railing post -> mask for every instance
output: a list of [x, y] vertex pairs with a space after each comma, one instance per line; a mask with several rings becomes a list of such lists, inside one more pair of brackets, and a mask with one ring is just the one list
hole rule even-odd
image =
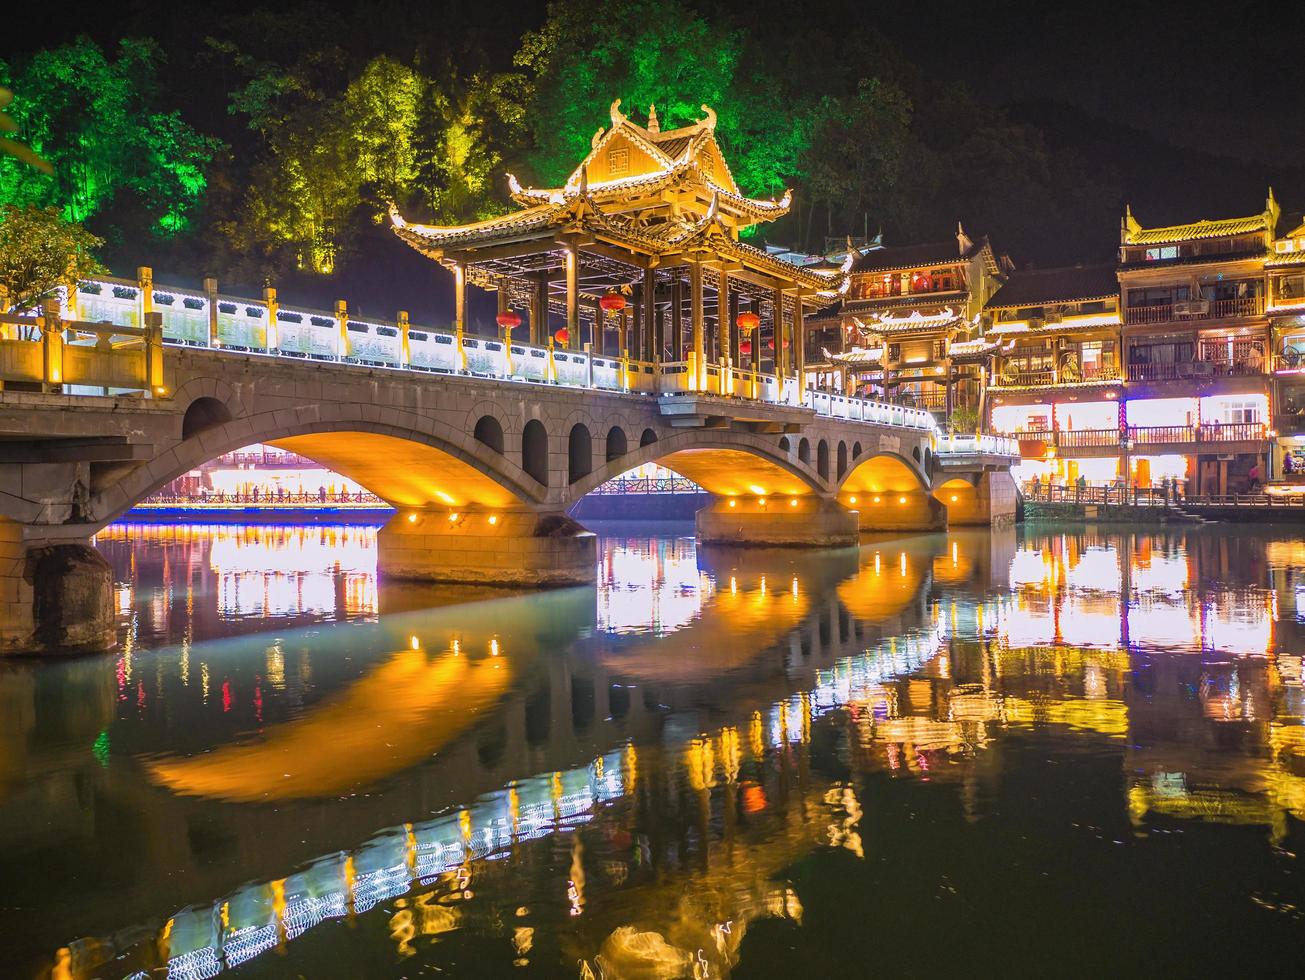
[[274, 354], [279, 349], [279, 333], [277, 316], [279, 311], [276, 288], [269, 286], [265, 286], [263, 293], [268, 316], [268, 320], [265, 330], [265, 347], [268, 354]]
[[140, 325], [144, 327], [148, 317], [153, 310], [153, 279], [152, 268], [147, 266], [139, 266], [137, 270], [137, 278], [139, 293], [139, 303]]
[[221, 346], [219, 335], [218, 306], [218, 283], [216, 278], [206, 276], [203, 280], [203, 288], [206, 296], [208, 319], [208, 344], [210, 348], [217, 348]]
[[145, 336], [145, 380], [150, 395], [160, 397], [167, 394], [163, 376], [163, 346], [162, 314], [157, 312], [146, 313]]
[[584, 343], [582, 350], [586, 358], [586, 387], [592, 389], [594, 386], [594, 377], [592, 347], [592, 343]]
[[[557, 375], [554, 357], [554, 339], [550, 334], [546, 339], [547, 361], [547, 380], [549, 384], [557, 384]], [[460, 334], [459, 336], [459, 346], [460, 344]]]
[[49, 392], [53, 385], [63, 384], [63, 350], [62, 321], [59, 314], [58, 301], [48, 299], [43, 305], [43, 312], [40, 325], [42, 341], [42, 392]]
[[400, 367], [407, 369], [410, 364], [411, 355], [409, 331], [410, 327], [408, 310], [400, 310], [397, 314], [396, 322], [400, 338]]
[[335, 305], [335, 315], [338, 326], [338, 332], [337, 353], [338, 359], [343, 360], [350, 355], [350, 344], [347, 329], [348, 313], [346, 300], [336, 300]]

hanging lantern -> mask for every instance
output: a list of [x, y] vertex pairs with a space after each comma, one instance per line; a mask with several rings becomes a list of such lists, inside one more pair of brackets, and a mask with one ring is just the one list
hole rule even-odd
[[498, 313], [496, 317], [496, 321], [499, 326], [507, 330], [511, 330], [521, 325], [523, 319], [519, 314], [512, 310], [508, 309]]
[[556, 331], [554, 335], [555, 342], [559, 345], [566, 346], [569, 341], [569, 331], [565, 326]]
[[[775, 348], [774, 338], [772, 337], [767, 342], [767, 350], [773, 351]], [[790, 345], [789, 341], [786, 338], [783, 342], [783, 349], [788, 349]]]
[[751, 356], [753, 347], [751, 340], [745, 339], [740, 342], [739, 347], [740, 354], [744, 356]]
[[600, 307], [607, 313], [617, 313], [622, 311], [627, 307], [627, 302], [624, 296], [613, 288], [602, 296], [599, 302]]
[[737, 326], [742, 330], [750, 332], [758, 328], [760, 324], [760, 317], [756, 312], [750, 311], [744, 311], [739, 313], [736, 319]]

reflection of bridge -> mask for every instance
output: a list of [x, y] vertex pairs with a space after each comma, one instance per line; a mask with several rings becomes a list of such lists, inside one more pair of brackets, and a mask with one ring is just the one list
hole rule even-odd
[[[59, 932], [79, 930], [79, 916], [93, 910], [117, 923], [151, 918], [200, 899], [132, 949], [114, 949], [112, 942], [140, 939], [76, 942], [72, 976], [97, 975], [92, 956], [125, 953], [132, 970], [168, 962], [175, 975], [216, 975], [334, 918], [349, 918], [459, 877], [475, 880], [494, 871], [477, 859], [525, 847], [535, 838], [570, 831], [595, 818], [625, 822], [620, 812], [605, 817], [599, 804], [631, 805], [666, 782], [666, 770], [688, 765], [693, 789], [684, 818], [698, 822], [704, 846], [730, 845], [731, 862], [705, 862], [695, 889], [717, 888], [738, 929], [757, 914], [793, 908], [766, 878], [827, 835], [825, 820], [793, 822], [793, 836], [753, 848], [746, 829], [705, 817], [724, 795], [746, 794], [750, 812], [773, 808], [829, 814], [828, 834], [848, 821], [839, 805], [823, 806], [825, 785], [788, 754], [808, 744], [813, 722], [895, 677], [917, 671], [939, 652], [939, 639], [920, 588], [878, 622], [850, 618], [832, 587], [839, 577], [860, 574], [873, 589], [875, 569], [848, 562], [792, 562], [792, 554], [759, 555], [760, 572], [728, 574], [733, 555], [714, 555], [715, 592], [696, 619], [712, 630], [733, 619], [738, 601], [802, 610], [799, 618], [750, 629], [753, 663], [708, 657], [692, 675], [664, 684], [635, 675], [643, 643], [672, 644], [667, 656], [684, 662], [701, 641], [691, 628], [660, 638], [587, 640], [568, 657], [555, 655], [590, 627], [578, 603], [565, 629], [543, 633], [528, 596], [472, 606], [427, 624], [418, 651], [397, 652], [331, 702], [304, 715], [309, 728], [348, 701], [383, 734], [411, 739], [428, 757], [404, 782], [373, 785], [372, 761], [324, 752], [371, 793], [342, 794], [336, 773], [324, 773], [320, 800], [304, 799], [294, 813], [251, 808], [230, 811], [224, 819], [243, 844], [215, 863], [206, 831], [212, 809], [146, 784], [124, 794], [120, 775], [111, 803], [159, 829], [150, 853], [177, 870], [163, 893], [150, 873], [133, 876], [142, 888], [116, 889], [107, 909], [83, 891], [73, 919], [56, 925]], [[427, 654], [446, 640], [439, 622], [455, 626], [483, 666], [487, 631], [502, 632], [504, 659], [529, 664], [532, 637], [552, 654], [530, 684], [509, 692], [470, 732], [429, 734], [391, 716], [385, 697], [368, 706], [364, 692], [400, 665], [439, 671], [441, 658]], [[600, 939], [635, 905], [641, 927], [661, 926], [675, 904], [646, 871], [631, 878], [634, 897], [607, 908], [591, 894], [585, 914], [603, 923]], [[930, 568], [939, 541], [917, 537], [892, 550], [892, 567]], [[702, 701], [726, 670], [751, 672], [731, 688], [739, 695], [711, 708]], [[666, 735], [666, 706], [704, 736], [687, 742]], [[232, 776], [248, 772], [247, 758], [219, 757], [220, 751], [180, 761], [180, 766], [216, 757]], [[112, 664], [84, 661], [107, 681], [97, 691], [112, 712]], [[59, 814], [60, 834], [95, 833], [96, 821], [70, 824]], [[414, 821], [372, 834], [378, 812]], [[980, 540], [960, 539], [972, 566], [1001, 565], [970, 551]], [[219, 785], [179, 787], [237, 800]], [[424, 821], [420, 815], [472, 800], [464, 808]], [[693, 949], [688, 936], [665, 930], [668, 940]], [[10, 818], [20, 820], [28, 807], [11, 799]], [[142, 773], [156, 780], [159, 760], [150, 758]], [[758, 765], [766, 755], [780, 759], [780, 769]], [[318, 827], [305, 854], [303, 828]], [[709, 929], [713, 923], [691, 920], [680, 925]], [[576, 953], [590, 958], [599, 950], [593, 945]], [[611, 943], [602, 944], [606, 958], [617, 954]]]

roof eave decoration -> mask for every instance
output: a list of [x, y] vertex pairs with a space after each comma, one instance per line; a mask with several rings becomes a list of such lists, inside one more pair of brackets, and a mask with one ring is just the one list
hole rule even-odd
[[1256, 233], [1274, 234], [1280, 214], [1280, 209], [1270, 186], [1265, 203], [1265, 209], [1259, 214], [1240, 217], [1217, 219], [1203, 219], [1178, 225], [1143, 228], [1132, 216], [1131, 209], [1127, 208], [1121, 227], [1121, 243], [1125, 245], [1148, 245], [1169, 244], [1218, 237]]

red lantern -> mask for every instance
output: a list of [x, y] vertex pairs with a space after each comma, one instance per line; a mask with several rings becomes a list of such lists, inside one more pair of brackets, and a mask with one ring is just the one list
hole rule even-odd
[[741, 355], [747, 356], [751, 356], [753, 346], [751, 340], [742, 340], [739, 345], [739, 350]]
[[518, 313], [509, 309], [498, 313], [496, 319], [499, 326], [505, 329], [510, 330], [520, 326], [522, 319]]
[[555, 342], [560, 345], [565, 346], [569, 343], [569, 331], [565, 326], [555, 332], [554, 337]]
[[[772, 351], [775, 349], [775, 345], [773, 337], [767, 341], [767, 349]], [[783, 342], [783, 349], [788, 349], [790, 345], [789, 341], [786, 338]]]
[[599, 300], [599, 305], [605, 312], [612, 313], [617, 313], [622, 311], [626, 308], [627, 304], [625, 297], [614, 289], [609, 291]]
[[750, 311], [745, 311], [738, 314], [736, 321], [737, 326], [742, 330], [749, 332], [758, 328], [760, 324], [760, 317], [756, 312]]

